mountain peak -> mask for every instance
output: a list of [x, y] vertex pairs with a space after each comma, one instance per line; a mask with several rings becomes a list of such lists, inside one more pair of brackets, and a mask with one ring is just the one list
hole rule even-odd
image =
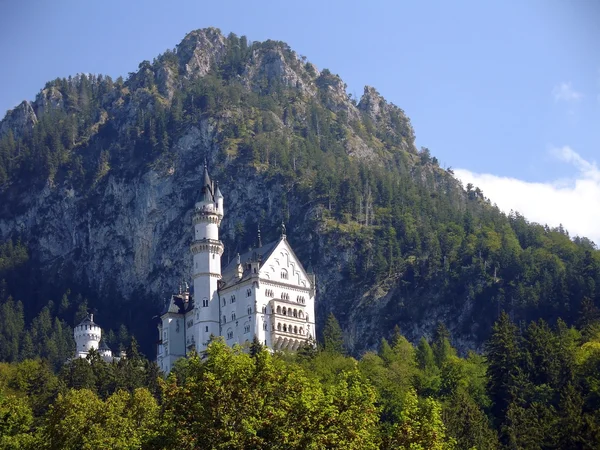
[[188, 33], [179, 45], [177, 45], [177, 53], [182, 71], [187, 78], [198, 78], [206, 75], [214, 65], [218, 65], [222, 60], [227, 50], [227, 46], [226, 39], [218, 28], [206, 28], [193, 31]]

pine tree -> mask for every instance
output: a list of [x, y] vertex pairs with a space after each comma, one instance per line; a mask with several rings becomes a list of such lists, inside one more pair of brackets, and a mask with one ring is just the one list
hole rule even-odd
[[487, 373], [488, 379], [488, 391], [492, 404], [492, 412], [499, 425], [505, 421], [505, 415], [510, 404], [513, 399], [513, 392], [520, 369], [522, 354], [520, 339], [516, 327], [505, 312], [503, 312], [493, 327], [493, 333], [485, 348], [488, 365]]
[[323, 347], [326, 352], [342, 354], [346, 353], [345, 352], [345, 347], [343, 339], [343, 334], [339, 323], [333, 314], [334, 313], [330, 313], [324, 328], [323, 331], [324, 346]]

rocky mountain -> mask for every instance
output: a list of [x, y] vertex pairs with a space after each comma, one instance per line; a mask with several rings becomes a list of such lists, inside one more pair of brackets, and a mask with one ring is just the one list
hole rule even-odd
[[313, 266], [318, 282], [317, 319], [321, 326], [330, 311], [341, 321], [348, 349], [355, 354], [373, 347], [397, 325], [413, 340], [430, 334], [438, 322], [446, 323], [459, 349], [478, 348], [501, 310], [508, 310], [516, 321], [541, 317], [574, 321], [584, 297], [600, 303], [600, 254], [587, 238], [571, 240], [566, 232], [528, 223], [520, 214], [503, 215], [474, 187], [463, 188], [450, 171], [440, 168], [428, 149], [416, 150], [411, 122], [401, 109], [385, 100], [373, 87], [366, 87], [360, 100], [349, 97], [343, 80], [326, 69], [320, 71], [280, 41], [253, 42], [212, 28], [190, 32], [176, 48], [142, 64], [126, 80], [84, 75], [50, 81], [32, 102], [23, 102], [0, 121], [0, 242], [20, 242], [27, 247], [28, 262], [0, 270], [11, 294], [22, 299], [31, 317], [48, 300], [67, 288], [86, 295], [107, 328], [127, 324], [151, 354], [155, 329], [152, 321], [166, 297], [190, 276], [191, 209], [195, 201], [205, 159], [225, 196], [226, 215], [222, 227], [226, 262], [255, 243], [259, 225], [265, 240], [277, 238], [279, 223], [286, 221], [288, 237], [305, 265]]

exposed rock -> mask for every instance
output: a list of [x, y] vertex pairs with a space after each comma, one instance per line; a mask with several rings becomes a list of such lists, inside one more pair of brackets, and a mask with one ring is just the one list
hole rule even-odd
[[45, 113], [53, 109], [61, 109], [64, 107], [63, 96], [59, 89], [54, 86], [50, 86], [49, 88], [45, 88], [37, 95], [34, 107], [38, 117], [40, 117]]
[[199, 78], [204, 76], [215, 66], [221, 61], [226, 52], [226, 42], [225, 38], [218, 29], [211, 28], [190, 32], [177, 47], [177, 53], [184, 76], [189, 79]]
[[20, 137], [24, 133], [32, 129], [37, 122], [37, 117], [31, 103], [27, 101], [24, 101], [13, 109], [8, 111], [5, 117], [0, 124], [0, 137], [12, 130], [14, 137], [16, 138]]

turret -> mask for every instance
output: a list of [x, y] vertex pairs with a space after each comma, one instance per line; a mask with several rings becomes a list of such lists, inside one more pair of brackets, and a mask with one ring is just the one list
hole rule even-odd
[[74, 337], [76, 344], [76, 356], [85, 358], [90, 349], [98, 350], [101, 337], [101, 329], [93, 320], [93, 314], [90, 314], [80, 322], [81, 323], [74, 328]]
[[215, 198], [217, 202], [217, 210], [221, 217], [223, 217], [224, 213], [223, 196], [219, 188], [218, 182], [217, 181], [216, 186]]

